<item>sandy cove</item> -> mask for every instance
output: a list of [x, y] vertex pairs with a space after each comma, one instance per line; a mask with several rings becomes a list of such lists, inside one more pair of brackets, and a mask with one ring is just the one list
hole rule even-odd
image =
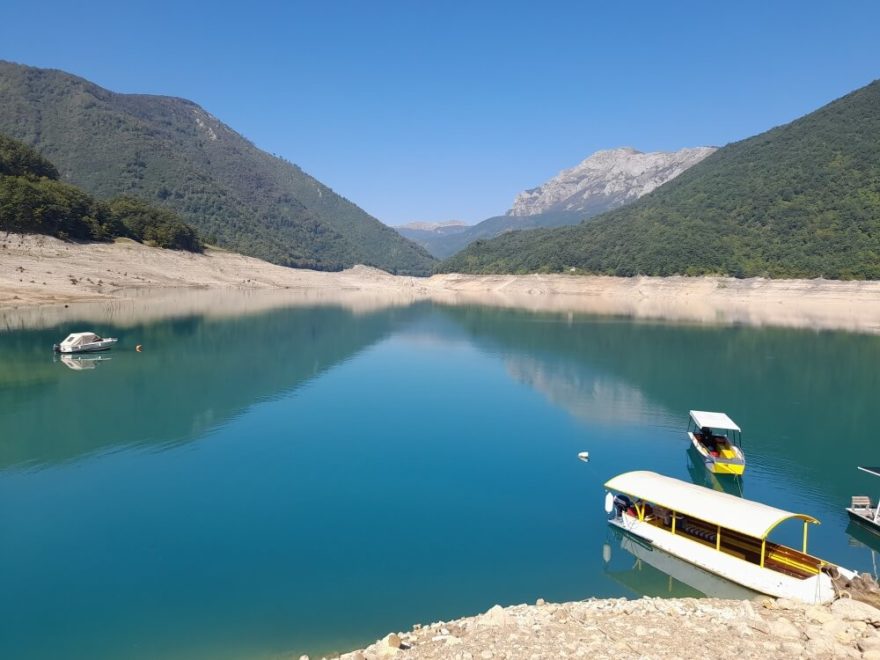
[[401, 660], [453, 659], [458, 660], [554, 660], [562, 658], [608, 659], [649, 658], [801, 658], [849, 658], [880, 659], [880, 609], [845, 597], [827, 606], [807, 606], [792, 601], [764, 598], [754, 601], [644, 598], [636, 600], [612, 599], [552, 604], [539, 599], [535, 605], [496, 606], [478, 616], [414, 627], [411, 631], [392, 633], [366, 648], [338, 656], [343, 660], [378, 660], [391, 657]]
[[[739, 324], [836, 329], [880, 333], [880, 282], [846, 282], [822, 280], [777, 280], [704, 277], [634, 278], [564, 275], [484, 276], [451, 274], [422, 278], [397, 276], [362, 266], [334, 273], [280, 267], [257, 259], [215, 249], [198, 254], [152, 248], [125, 239], [112, 243], [70, 243], [47, 236], [0, 236], [0, 320], [8, 327], [52, 322], [53, 310], [75, 303], [129, 302], [132, 307], [143, 307], [147, 298], [155, 308], [172, 307], [172, 313], [223, 312], [223, 292], [231, 289], [266, 293], [253, 299], [255, 310], [292, 304], [339, 304], [366, 309], [428, 300], [443, 304], [473, 304], [562, 313], [589, 313], [712, 324]], [[246, 311], [236, 306], [227, 313]]]

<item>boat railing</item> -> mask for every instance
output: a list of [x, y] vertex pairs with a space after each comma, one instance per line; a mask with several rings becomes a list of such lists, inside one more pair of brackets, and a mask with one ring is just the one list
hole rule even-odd
[[[702, 520], [679, 514], [672, 517], [646, 515], [644, 521], [678, 535], [682, 535], [703, 545], [713, 547], [718, 551], [756, 565], [762, 565], [762, 541], [736, 531], [708, 523]], [[788, 547], [771, 542], [764, 541], [763, 567], [799, 579], [806, 579], [819, 573], [824, 562], [820, 559]]]

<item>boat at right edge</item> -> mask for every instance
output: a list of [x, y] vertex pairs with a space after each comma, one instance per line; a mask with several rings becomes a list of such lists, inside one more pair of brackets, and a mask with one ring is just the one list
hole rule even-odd
[[[851, 519], [860, 523], [875, 533], [880, 534], [880, 503], [873, 504], [870, 497], [861, 495], [852, 497], [851, 506], [846, 508]], [[880, 467], [865, 467], [859, 466], [858, 469], [872, 475], [880, 477]]]
[[[840, 577], [849, 581], [858, 574], [807, 553], [808, 526], [820, 522], [811, 516], [787, 511], [647, 471], [622, 473], [606, 482], [606, 512], [611, 515], [610, 524], [678, 558], [759, 593], [814, 604], [830, 602], [836, 595], [833, 579]], [[794, 518], [803, 522], [803, 543], [801, 551], [769, 541], [767, 536], [779, 525]]]

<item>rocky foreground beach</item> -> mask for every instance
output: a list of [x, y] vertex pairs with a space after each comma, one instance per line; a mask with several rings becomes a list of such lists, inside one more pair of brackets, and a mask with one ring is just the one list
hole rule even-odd
[[644, 598], [636, 600], [612, 599], [554, 604], [539, 599], [536, 605], [496, 606], [478, 616], [414, 627], [411, 631], [391, 633], [368, 647], [338, 656], [345, 660], [370, 660], [394, 657], [403, 660], [449, 659], [462, 660], [588, 658], [594, 660], [601, 658], [851, 658], [880, 659], [880, 609], [846, 597], [826, 606], [809, 606], [787, 600], [761, 599], [754, 601]]

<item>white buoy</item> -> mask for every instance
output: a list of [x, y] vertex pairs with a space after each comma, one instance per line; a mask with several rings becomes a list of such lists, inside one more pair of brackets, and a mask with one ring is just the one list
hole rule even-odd
[[590, 461], [589, 460], [589, 452], [585, 451], [583, 451], [578, 453], [578, 457], [581, 461], [586, 462]]
[[605, 497], [605, 501], [604, 506], [606, 513], [610, 514], [614, 509], [614, 497], [611, 492], [607, 492]]

